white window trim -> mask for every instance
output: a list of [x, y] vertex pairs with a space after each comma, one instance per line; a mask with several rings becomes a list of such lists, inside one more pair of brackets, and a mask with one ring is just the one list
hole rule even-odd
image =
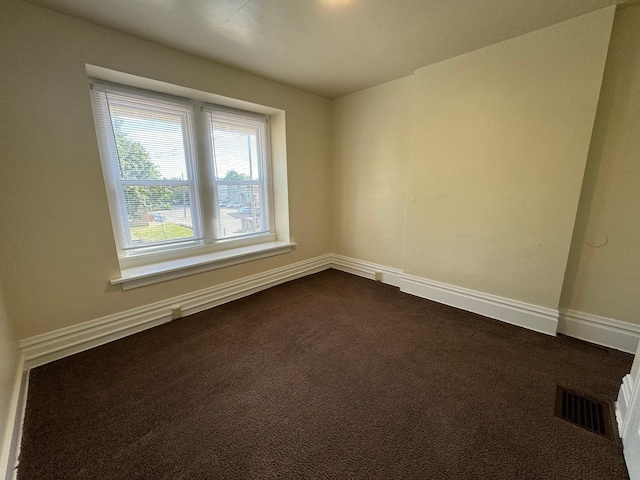
[[126, 290], [259, 259], [290, 252], [297, 245], [290, 241], [286, 141], [285, 112], [279, 109], [176, 85], [119, 72], [92, 65], [85, 64], [87, 76], [99, 80], [173, 96], [193, 99], [197, 101], [270, 116], [271, 120], [267, 142], [271, 157], [268, 175], [268, 180], [271, 193], [269, 200], [272, 214], [269, 232], [235, 238], [219, 240], [211, 244], [195, 245], [189, 248], [178, 248], [161, 252], [149, 251], [138, 255], [125, 257], [119, 256], [121, 276], [110, 281], [111, 285], [120, 285]]
[[111, 280], [111, 285], [122, 285], [122, 290], [127, 290], [166, 281], [208, 271], [290, 252], [297, 245], [294, 243], [274, 241], [260, 244], [228, 249], [222, 251], [189, 256], [189, 257], [159, 262], [154, 264], [130, 268], [121, 270], [121, 277]]

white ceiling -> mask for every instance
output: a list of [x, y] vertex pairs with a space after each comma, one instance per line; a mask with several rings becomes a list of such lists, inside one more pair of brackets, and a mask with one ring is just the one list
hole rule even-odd
[[520, 35], [617, 3], [622, 0], [28, 0], [32, 3], [209, 59], [329, 98], [334, 98], [410, 74], [417, 68]]

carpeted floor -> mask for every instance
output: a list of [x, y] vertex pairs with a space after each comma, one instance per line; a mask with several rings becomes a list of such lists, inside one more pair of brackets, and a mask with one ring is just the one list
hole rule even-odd
[[18, 478], [22, 480], [55, 479], [235, 479], [239, 478], [396, 479], [627, 479], [620, 440], [612, 442], [554, 417], [556, 384], [614, 401], [623, 376], [630, 371], [632, 356], [565, 337], [554, 338], [407, 295], [389, 286], [331, 270], [322, 272], [35, 369], [31, 373]]

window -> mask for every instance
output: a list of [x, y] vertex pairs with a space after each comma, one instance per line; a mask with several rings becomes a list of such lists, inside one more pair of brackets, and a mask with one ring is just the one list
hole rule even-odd
[[121, 259], [193, 249], [199, 252], [222, 250], [275, 240], [273, 205], [270, 177], [269, 117], [263, 115], [93, 80], [91, 84], [94, 115], [115, 237]]
[[265, 181], [267, 142], [267, 123], [264, 117], [257, 117], [205, 106], [204, 111], [207, 116], [206, 123], [209, 137], [212, 142], [215, 196], [217, 200], [218, 210], [215, 216], [216, 238], [223, 239], [239, 236], [250, 233], [268, 230], [269, 224], [267, 214], [269, 202], [264, 200], [267, 196], [268, 189]]
[[140, 77], [86, 64], [88, 77], [102, 80], [90, 80], [92, 105], [109, 206], [120, 266], [120, 277], [111, 279], [111, 284], [120, 285], [126, 290], [227, 266], [290, 252], [296, 245], [290, 241], [288, 196], [285, 111], [211, 93]]

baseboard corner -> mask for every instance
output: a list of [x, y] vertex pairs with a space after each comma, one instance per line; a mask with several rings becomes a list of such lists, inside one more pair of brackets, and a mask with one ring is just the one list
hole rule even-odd
[[640, 339], [640, 325], [632, 324], [631, 323], [587, 313], [568, 309], [560, 309], [558, 332], [563, 334], [599, 345], [619, 350], [628, 353], [635, 353]]

